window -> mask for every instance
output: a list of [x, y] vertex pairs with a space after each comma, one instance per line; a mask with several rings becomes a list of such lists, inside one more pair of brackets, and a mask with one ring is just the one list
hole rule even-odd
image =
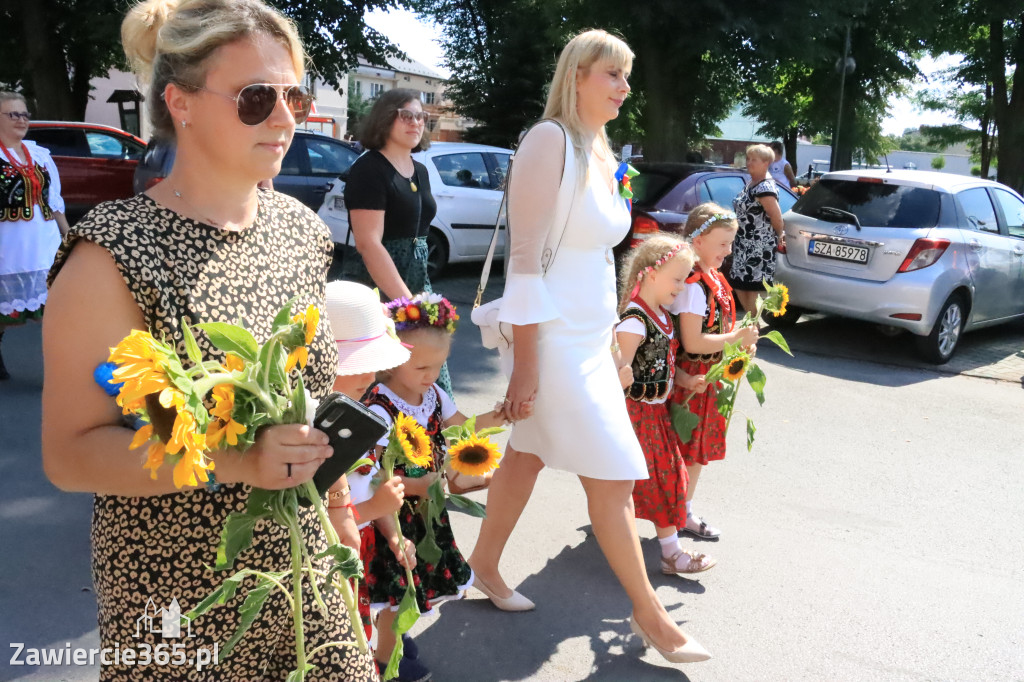
[[355, 80], [355, 93], [360, 96], [361, 96], [362, 92], [362, 82], [357, 80], [356, 82]]
[[1004, 219], [1010, 236], [1024, 238], [1024, 203], [1018, 198], [1005, 190], [995, 189], [994, 194], [1003, 214]]
[[854, 214], [862, 226], [893, 228], [933, 227], [938, 223], [940, 201], [938, 192], [930, 189], [883, 183], [851, 180], [821, 179], [801, 197], [794, 209], [797, 214], [828, 221], [844, 220], [823, 209], [834, 208]]
[[138, 159], [141, 155], [142, 147], [129, 140], [117, 137], [106, 133], [94, 131], [85, 131], [85, 137], [91, 156], [97, 158], [124, 159]]
[[745, 184], [744, 178], [736, 176], [728, 177], [710, 177], [700, 184], [699, 193], [699, 201], [702, 203], [710, 201], [731, 210], [733, 199], [743, 191]]
[[492, 181], [481, 153], [461, 153], [434, 157], [432, 161], [438, 172], [443, 183], [448, 186], [493, 189]]
[[51, 128], [35, 129], [29, 128], [27, 138], [48, 149], [53, 156], [89, 157], [89, 148], [86, 143], [84, 134], [81, 129], [59, 128]]
[[960, 192], [957, 196], [968, 224], [971, 228], [998, 233], [998, 226], [995, 211], [987, 192], [984, 188], [975, 188]]
[[280, 174], [293, 176], [305, 174], [303, 167], [307, 165], [307, 159], [306, 146], [300, 137], [296, 136], [293, 140], [282, 162]]
[[357, 157], [357, 153], [345, 146], [327, 139], [307, 138], [303, 139], [306, 145], [312, 174], [332, 176], [336, 177], [349, 168]]
[[780, 206], [780, 209], [783, 214], [790, 210], [798, 199], [792, 194], [781, 188], [779, 188], [779, 193], [778, 202]]
[[493, 189], [505, 190], [505, 182], [511, 157], [511, 155], [506, 153], [495, 153], [491, 155], [493, 160], [492, 177], [492, 181], [491, 185]]
[[370, 83], [370, 98], [373, 99], [377, 97], [384, 92], [385, 88], [383, 83]]
[[421, 99], [424, 104], [431, 105], [435, 103], [435, 92], [421, 92]]

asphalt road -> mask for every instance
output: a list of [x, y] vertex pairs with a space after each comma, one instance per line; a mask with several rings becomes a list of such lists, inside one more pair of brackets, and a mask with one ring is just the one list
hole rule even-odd
[[[509, 614], [497, 611], [476, 591], [465, 601], [443, 605], [440, 618], [416, 625], [422, 655], [440, 681], [565, 680], [821, 681], [832, 680], [1024, 680], [1024, 495], [1024, 391], [1012, 368], [1006, 377], [983, 378], [999, 362], [1014, 364], [1021, 347], [1021, 326], [978, 333], [976, 353], [1004, 356], [987, 364], [980, 358], [964, 370], [917, 367], [907, 344], [840, 321], [810, 320], [788, 332], [798, 351], [794, 359], [766, 347], [758, 355], [768, 377], [767, 403], [759, 408], [749, 392], [741, 395], [739, 407], [755, 419], [758, 429], [754, 452], [746, 453], [741, 428], [731, 433], [729, 457], [710, 466], [701, 479], [694, 506], [724, 532], [719, 542], [699, 544], [720, 563], [697, 579], [664, 576], [656, 569], [658, 550], [651, 524], [639, 524], [652, 581], [673, 616], [716, 656], [705, 663], [673, 667], [642, 647], [628, 630], [629, 605], [605, 563], [589, 527], [579, 482], [563, 472], [544, 471], [502, 565], [507, 579], [538, 604], [536, 612]], [[24, 642], [29, 646], [96, 646], [95, 606], [89, 571], [89, 496], [59, 493], [43, 477], [39, 460], [39, 327], [15, 330], [5, 337], [4, 352], [15, 379], [0, 386], [0, 643]], [[488, 409], [504, 393], [495, 355], [479, 347], [476, 329], [467, 321], [475, 268], [463, 268], [437, 283], [465, 313], [451, 361], [459, 405], [466, 413]], [[0, 659], [0, 680], [94, 680], [95, 668], [31, 669], [8, 666], [11, 651]], [[460, 546], [472, 548], [479, 525], [476, 519], [452, 513]]]

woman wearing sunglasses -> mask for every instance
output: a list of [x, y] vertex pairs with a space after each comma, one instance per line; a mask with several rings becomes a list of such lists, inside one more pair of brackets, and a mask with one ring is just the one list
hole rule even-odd
[[[397, 88], [384, 92], [378, 97], [362, 125], [360, 142], [367, 151], [354, 162], [349, 171], [344, 192], [351, 233], [342, 250], [342, 277], [379, 288], [388, 299], [409, 298], [418, 293], [433, 290], [429, 280], [427, 236], [437, 208], [430, 186], [427, 169], [412, 157], [413, 153], [430, 148], [426, 123], [429, 115], [423, 111], [419, 91]], [[437, 383], [451, 395], [450, 376], [446, 364]]]
[[[23, 324], [29, 320], [41, 317], [47, 296], [46, 276], [60, 241], [60, 236], [68, 230], [57, 167], [46, 149], [24, 139], [29, 127], [30, 116], [23, 96], [10, 92], [0, 92], [0, 344], [7, 327]], [[0, 380], [10, 379], [0, 351]]]
[[[48, 477], [64, 490], [95, 493], [92, 527], [92, 560], [102, 646], [157, 646], [165, 642], [159, 634], [137, 633], [137, 619], [175, 601], [185, 613], [219, 585], [227, 574], [210, 570], [227, 514], [244, 509], [251, 488], [284, 489], [306, 482], [331, 452], [323, 432], [296, 425], [266, 427], [244, 456], [214, 451], [217, 486], [176, 488], [167, 466], [152, 480], [137, 451], [128, 450], [134, 432], [122, 424], [121, 411], [93, 380], [93, 371], [132, 329], [147, 329], [174, 342], [185, 356], [181, 322], [243, 321], [260, 343], [267, 340], [273, 316], [287, 300], [297, 296], [296, 307], [324, 306], [325, 281], [333, 250], [328, 230], [314, 214], [289, 196], [256, 189], [259, 182], [277, 174], [297, 123], [306, 118], [312, 102], [301, 83], [305, 56], [294, 25], [259, 0], [149, 0], [131, 9], [121, 28], [125, 51], [148, 90], [149, 115], [158, 134], [175, 137], [178, 157], [169, 176], [144, 194], [96, 206], [66, 237], [54, 265], [44, 330], [43, 461]], [[128, 665], [123, 659], [102, 663], [101, 680], [284, 680], [296, 665], [291, 609], [276, 596], [268, 600], [229, 658], [205, 671], [191, 670], [172, 662]], [[323, 619], [311, 602], [306, 607], [306, 652], [331, 641], [343, 644], [314, 655], [306, 680], [375, 680], [373, 659], [353, 646], [355, 638], [337, 591], [323, 592], [331, 617]], [[257, 525], [252, 547], [239, 557], [234, 568], [282, 572], [290, 567], [288, 534], [276, 524]], [[225, 642], [240, 625], [237, 600], [191, 623], [192, 636], [176, 639], [188, 659]], [[303, 375], [305, 385], [317, 399], [328, 393], [335, 378], [336, 352], [329, 324], [319, 325]], [[327, 544], [311, 509], [299, 514], [314, 554]], [[201, 333], [198, 340], [204, 360], [225, 360]]]

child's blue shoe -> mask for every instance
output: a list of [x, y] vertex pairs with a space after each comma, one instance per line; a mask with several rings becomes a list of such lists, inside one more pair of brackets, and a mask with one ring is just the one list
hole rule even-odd
[[411, 659], [418, 659], [419, 655], [418, 646], [413, 639], [407, 634], [402, 634], [403, 650], [403, 657]]
[[432, 673], [421, 661], [405, 656], [400, 662], [398, 672], [397, 682], [426, 682], [432, 678]]

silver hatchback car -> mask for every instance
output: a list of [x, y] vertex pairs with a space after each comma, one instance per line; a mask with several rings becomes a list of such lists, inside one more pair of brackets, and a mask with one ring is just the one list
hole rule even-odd
[[785, 245], [777, 256], [776, 279], [789, 286], [792, 311], [786, 322], [793, 322], [804, 311], [819, 311], [905, 329], [916, 335], [918, 346], [924, 358], [940, 365], [951, 358], [963, 332], [1024, 317], [1024, 198], [1002, 184], [971, 177], [926, 171], [874, 170], [826, 173], [785, 215]]

